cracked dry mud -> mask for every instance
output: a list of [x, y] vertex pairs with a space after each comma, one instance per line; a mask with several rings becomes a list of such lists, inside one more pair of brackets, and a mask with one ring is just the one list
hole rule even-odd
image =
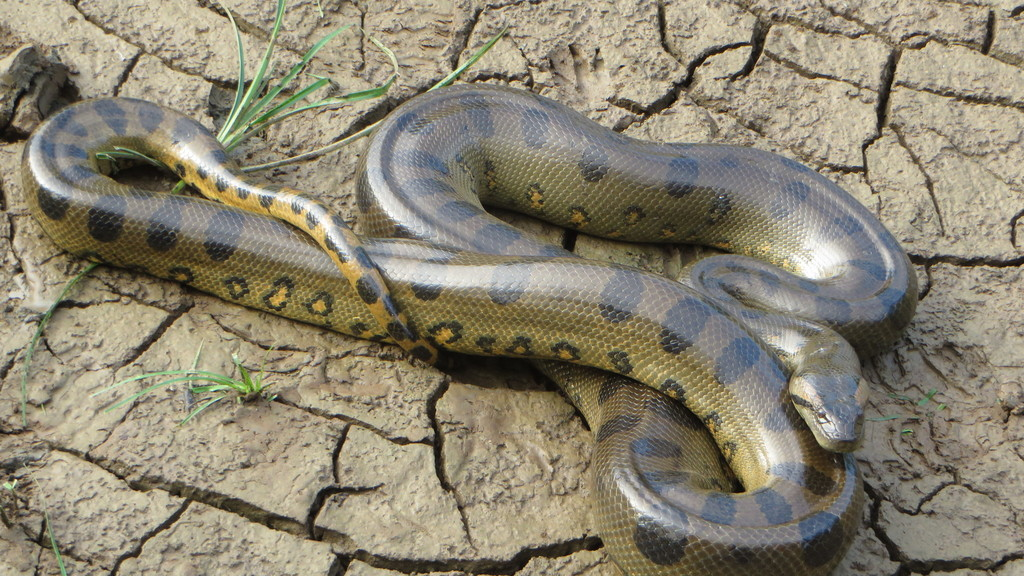
[[[230, 305], [170, 283], [104, 267], [89, 275], [57, 313], [37, 351], [28, 382], [27, 426], [19, 416], [21, 361], [40, 314], [82, 264], [51, 244], [27, 212], [18, 176], [23, 141], [53, 97], [138, 96], [183, 110], [211, 126], [221, 118], [236, 65], [229, 24], [204, 1], [0, 0], [0, 56], [34, 44], [40, 52], [5, 61], [3, 84], [68, 68], [68, 85], [58, 94], [39, 85], [0, 95], [0, 281], [6, 295], [0, 331], [0, 479], [19, 482], [13, 492], [0, 490], [0, 505], [11, 524], [0, 524], [0, 575], [57, 574], [42, 516], [47, 513], [69, 569], [74, 574], [315, 574], [375, 576], [410, 574], [616, 575], [588, 516], [589, 431], [560, 394], [529, 370], [510, 361], [457, 358], [441, 370], [412, 363], [395, 350]], [[359, 24], [396, 51], [404, 74], [389, 100], [294, 121], [248, 144], [243, 163], [260, 163], [314, 147], [366, 124], [443, 76], [506, 23], [510, 33], [464, 79], [505, 82], [553, 97], [626, 134], [661, 140], [725, 142], [766, 148], [807, 163], [837, 181], [875, 211], [911, 252], [923, 289], [918, 315], [894, 349], [863, 362], [873, 389], [864, 447], [858, 454], [869, 497], [862, 528], [837, 575], [1024, 575], [1024, 271], [1024, 147], [1024, 6], [1010, 0], [663, 0], [659, 2], [434, 0], [359, 2], [326, 0], [322, 18], [313, 1], [291, 3], [280, 51], [284, 65], [339, 24]], [[202, 366], [227, 371], [232, 352], [254, 367], [264, 358], [279, 397], [272, 402], [220, 406], [183, 427], [181, 390], [156, 393], [126, 408], [105, 412], [109, 399], [91, 393], [139, 372], [188, 367], [200, 340], [206, 343]], [[358, 147], [264, 176], [324, 196], [345, 217], [355, 217], [350, 200]], [[353, 90], [386, 77], [386, 60], [353, 33], [330, 45], [312, 67]], [[621, 244], [579, 236], [575, 248], [586, 256], [629, 262], [671, 275], [693, 251]], [[241, 22], [247, 54], [258, 55], [271, 23], [272, 3], [226, 0]], [[524, 227], [561, 242], [562, 231], [519, 219]]]

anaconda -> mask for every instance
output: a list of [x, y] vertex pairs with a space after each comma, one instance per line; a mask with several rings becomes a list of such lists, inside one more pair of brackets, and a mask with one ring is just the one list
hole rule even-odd
[[[859, 525], [862, 492], [852, 456], [823, 449], [848, 450], [856, 446], [863, 390], [852, 345], [865, 354], [887, 347], [908, 323], [916, 305], [916, 279], [902, 248], [869, 211], [832, 182], [793, 160], [760, 150], [719, 145], [650, 143], [619, 135], [546, 98], [513, 89], [485, 86], [457, 86], [416, 97], [394, 111], [376, 131], [360, 168], [358, 197], [363, 238], [299, 191], [249, 181], [201, 124], [150, 102], [120, 98], [87, 101], [66, 108], [42, 124], [24, 148], [24, 184], [31, 211], [54, 241], [76, 255], [169, 278], [234, 302], [365, 338], [398, 343], [422, 359], [432, 360], [434, 350], [531, 358], [559, 380], [595, 431], [596, 515], [600, 532], [614, 558], [629, 574], [825, 574], [835, 567]], [[585, 260], [532, 238], [485, 213], [482, 204], [520, 211], [581, 232], [626, 240], [699, 243], [733, 253], [704, 259], [688, 269], [685, 285], [623, 266]], [[211, 199], [160, 194], [123, 185], [105, 175], [95, 153], [117, 146], [133, 148], [165, 164]], [[739, 492], [719, 466], [718, 450], [736, 476]], [[668, 398], [685, 402], [697, 421]]]

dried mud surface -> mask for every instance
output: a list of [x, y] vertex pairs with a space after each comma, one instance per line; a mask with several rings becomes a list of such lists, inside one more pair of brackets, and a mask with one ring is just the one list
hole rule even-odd
[[[403, 574], [615, 574], [588, 517], [589, 431], [559, 393], [529, 370], [509, 361], [456, 359], [442, 370], [411, 363], [398, 351], [240, 308], [166, 282], [103, 267], [87, 277], [58, 311], [38, 347], [28, 380], [27, 424], [19, 414], [21, 363], [40, 314], [83, 265], [51, 244], [27, 212], [18, 175], [23, 139], [55, 102], [105, 95], [138, 96], [179, 108], [211, 126], [221, 120], [236, 66], [228, 20], [203, 0], [0, 0], [0, 212], [0, 284], [5, 295], [0, 325], [0, 478], [17, 486], [0, 492], [0, 575], [58, 574], [43, 526], [46, 513], [72, 574], [237, 573], [391, 576]], [[292, 2], [282, 40], [284, 65], [339, 24], [361, 25], [397, 52], [404, 74], [388, 100], [302, 119], [248, 143], [243, 163], [270, 161], [329, 141], [367, 124], [443, 76], [506, 23], [511, 32], [464, 80], [508, 83], [554, 97], [627, 134], [663, 140], [726, 142], [775, 150], [812, 166], [840, 183], [876, 212], [911, 252], [923, 288], [919, 314], [893, 350], [863, 362], [873, 393], [861, 462], [869, 502], [858, 537], [837, 575], [1024, 575], [1024, 322], [1022, 233], [1024, 206], [1024, 6], [1008, 0], [661, 0], [657, 2], [432, 0], [355, 2]], [[264, 359], [279, 396], [270, 403], [225, 404], [182, 427], [182, 390], [156, 393], [125, 408], [105, 412], [110, 398], [90, 395], [117, 380], [146, 371], [186, 368], [202, 340], [204, 368], [229, 370], [231, 353], [255, 367]], [[357, 148], [268, 174], [264, 177], [330, 198], [336, 211], [355, 219], [350, 200]], [[387, 61], [355, 33], [331, 45], [313, 67], [350, 90], [385, 78]], [[585, 255], [628, 262], [671, 274], [687, 254], [676, 249], [621, 245], [580, 236], [575, 247]], [[271, 26], [272, 3], [225, 0], [241, 25], [248, 55], [258, 54]], [[558, 241], [562, 231], [527, 221], [523, 225]], [[62, 90], [46, 83], [67, 74]]]

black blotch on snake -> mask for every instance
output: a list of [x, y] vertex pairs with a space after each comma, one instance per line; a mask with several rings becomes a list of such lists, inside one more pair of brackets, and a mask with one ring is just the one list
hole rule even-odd
[[669, 161], [666, 177], [666, 190], [669, 195], [675, 198], [681, 198], [693, 192], [696, 188], [696, 183], [699, 176], [699, 164], [697, 160], [687, 157], [678, 157]]
[[237, 276], [232, 276], [224, 279], [223, 283], [230, 297], [237, 300], [246, 296], [250, 293], [248, 283], [244, 278]]
[[119, 196], [103, 196], [97, 200], [93, 206], [88, 210], [88, 220], [87, 225], [89, 234], [97, 241], [107, 243], [117, 240], [122, 233], [125, 218], [126, 200]]
[[833, 514], [823, 512], [813, 515], [797, 524], [801, 534], [801, 539], [805, 562], [811, 566], [821, 566], [826, 564], [834, 558], [837, 551], [842, 549], [842, 544], [845, 538], [845, 530], [839, 518]]
[[224, 209], [219, 211], [210, 219], [205, 232], [204, 248], [209, 258], [216, 262], [223, 262], [230, 258], [237, 249], [239, 239], [244, 229], [244, 223], [245, 217], [239, 212]]
[[[634, 543], [643, 556], [655, 564], [662, 566], [668, 566], [676, 564], [685, 556], [688, 542], [688, 537], [674, 534], [668, 530], [655, 519], [648, 516], [641, 516], [638, 520], [633, 535]], [[688, 520], [683, 516], [679, 516], [679, 522], [688, 527]]]
[[36, 194], [36, 199], [39, 206], [46, 217], [52, 220], [57, 221], [62, 220], [66, 215], [70, 202], [70, 198], [59, 191], [43, 187], [38, 187]]
[[112, 100], [100, 100], [95, 103], [95, 109], [103, 120], [114, 133], [120, 136], [124, 135], [127, 129], [127, 120], [124, 109], [116, 102]]
[[681, 456], [682, 452], [682, 448], [677, 444], [662, 438], [652, 437], [642, 437], [632, 441], [631, 446], [631, 451], [638, 456], [653, 458], [677, 458]]
[[147, 245], [154, 250], [161, 252], [168, 251], [176, 245], [180, 228], [182, 209], [186, 204], [187, 200], [178, 196], [168, 195], [150, 217], [147, 227], [146, 237]]
[[520, 299], [525, 292], [532, 274], [529, 264], [517, 262], [508, 262], [497, 266], [493, 272], [491, 286], [488, 290], [488, 295], [491, 301], [500, 305], [507, 305], [515, 302]]
[[837, 483], [827, 475], [801, 462], [782, 462], [774, 465], [769, 469], [769, 473], [789, 481], [806, 489], [819, 496], [824, 496], [834, 492]]
[[749, 369], [763, 359], [764, 352], [754, 340], [748, 337], [738, 337], [722, 349], [716, 361], [715, 372], [716, 379], [722, 384], [728, 386], [735, 382]]
[[633, 366], [627, 352], [620, 350], [612, 350], [607, 353], [607, 355], [612, 364], [613, 368], [620, 374], [627, 375], [633, 371]]
[[330, 315], [333, 311], [334, 296], [324, 290], [317, 293], [308, 301], [304, 305], [310, 314], [326, 317]]
[[789, 522], [793, 519], [793, 513], [792, 508], [788, 502], [778, 493], [771, 489], [763, 489], [754, 493], [754, 498], [762, 513], [770, 524], [779, 525]]
[[601, 299], [599, 309], [601, 316], [606, 320], [613, 323], [619, 323], [629, 320], [635, 315], [644, 295], [644, 285], [640, 277], [631, 270], [615, 270], [611, 278], [606, 281], [601, 293]]
[[283, 310], [289, 303], [294, 286], [294, 282], [289, 277], [282, 277], [274, 281], [271, 288], [263, 297], [263, 302], [267, 307], [277, 311]]
[[610, 169], [607, 155], [603, 152], [595, 148], [586, 148], [583, 153], [578, 165], [583, 179], [587, 182], [594, 183], [601, 181], [608, 173]]

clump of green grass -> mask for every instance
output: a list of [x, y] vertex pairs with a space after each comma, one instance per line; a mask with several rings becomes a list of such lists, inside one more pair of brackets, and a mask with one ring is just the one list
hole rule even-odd
[[[238, 80], [233, 105], [217, 136], [228, 151], [233, 150], [251, 136], [298, 114], [329, 109], [365, 100], [383, 97], [398, 78], [399, 67], [395, 54], [377, 39], [367, 34], [369, 41], [386, 55], [392, 67], [392, 74], [380, 85], [370, 89], [339, 95], [331, 95], [311, 100], [316, 93], [330, 86], [330, 79], [317, 77], [305, 87], [293, 92], [288, 89], [323, 47], [340, 34], [350, 29], [351, 25], [341, 27], [314, 44], [282, 78], [273, 82], [269, 74], [272, 69], [274, 48], [283, 23], [286, 0], [278, 0], [273, 27], [265, 50], [253, 78], [247, 82], [245, 70], [245, 55], [240, 31], [230, 11], [222, 7], [234, 30], [238, 65]], [[77, 283], [99, 265], [92, 262], [67, 283], [59, 296], [41, 318], [34, 335], [27, 346], [23, 364], [20, 402], [22, 425], [27, 427], [28, 377], [35, 348], [55, 310]], [[269, 163], [241, 168], [246, 172], [263, 170], [309, 159], [332, 152], [372, 132], [379, 122], [333, 143], [305, 153]], [[241, 365], [236, 363], [242, 375], [238, 381], [219, 374], [224, 380], [193, 388], [198, 393], [218, 393], [233, 390], [244, 395], [261, 392], [246, 387], [256, 382], [245, 383], [248, 374]], [[500, 31], [453, 72], [432, 86], [428, 91], [450, 84], [495, 45], [506, 32], [507, 28]], [[99, 155], [100, 159], [111, 161], [126, 159], [160, 165], [156, 161], [134, 150], [119, 148]], [[177, 182], [171, 193], [179, 193], [185, 189], [184, 182]], [[153, 373], [137, 377], [141, 379], [162, 374]], [[219, 398], [203, 406], [200, 411], [216, 403]]]
[[149, 379], [169, 377], [145, 388], [117, 402], [106, 409], [108, 412], [130, 403], [157, 390], [180, 383], [187, 383], [186, 394], [189, 406], [189, 413], [178, 424], [185, 424], [207, 409], [224, 400], [232, 398], [237, 402], [241, 403], [259, 400], [273, 401], [277, 395], [268, 393], [269, 383], [265, 382], [265, 368], [266, 356], [258, 372], [254, 373], [243, 365], [237, 355], [232, 354], [232, 361], [238, 373], [237, 378], [216, 372], [196, 370], [202, 350], [201, 344], [195, 356], [191, 369], [150, 372], [124, 379], [93, 394], [95, 396], [112, 391], [124, 385]]

